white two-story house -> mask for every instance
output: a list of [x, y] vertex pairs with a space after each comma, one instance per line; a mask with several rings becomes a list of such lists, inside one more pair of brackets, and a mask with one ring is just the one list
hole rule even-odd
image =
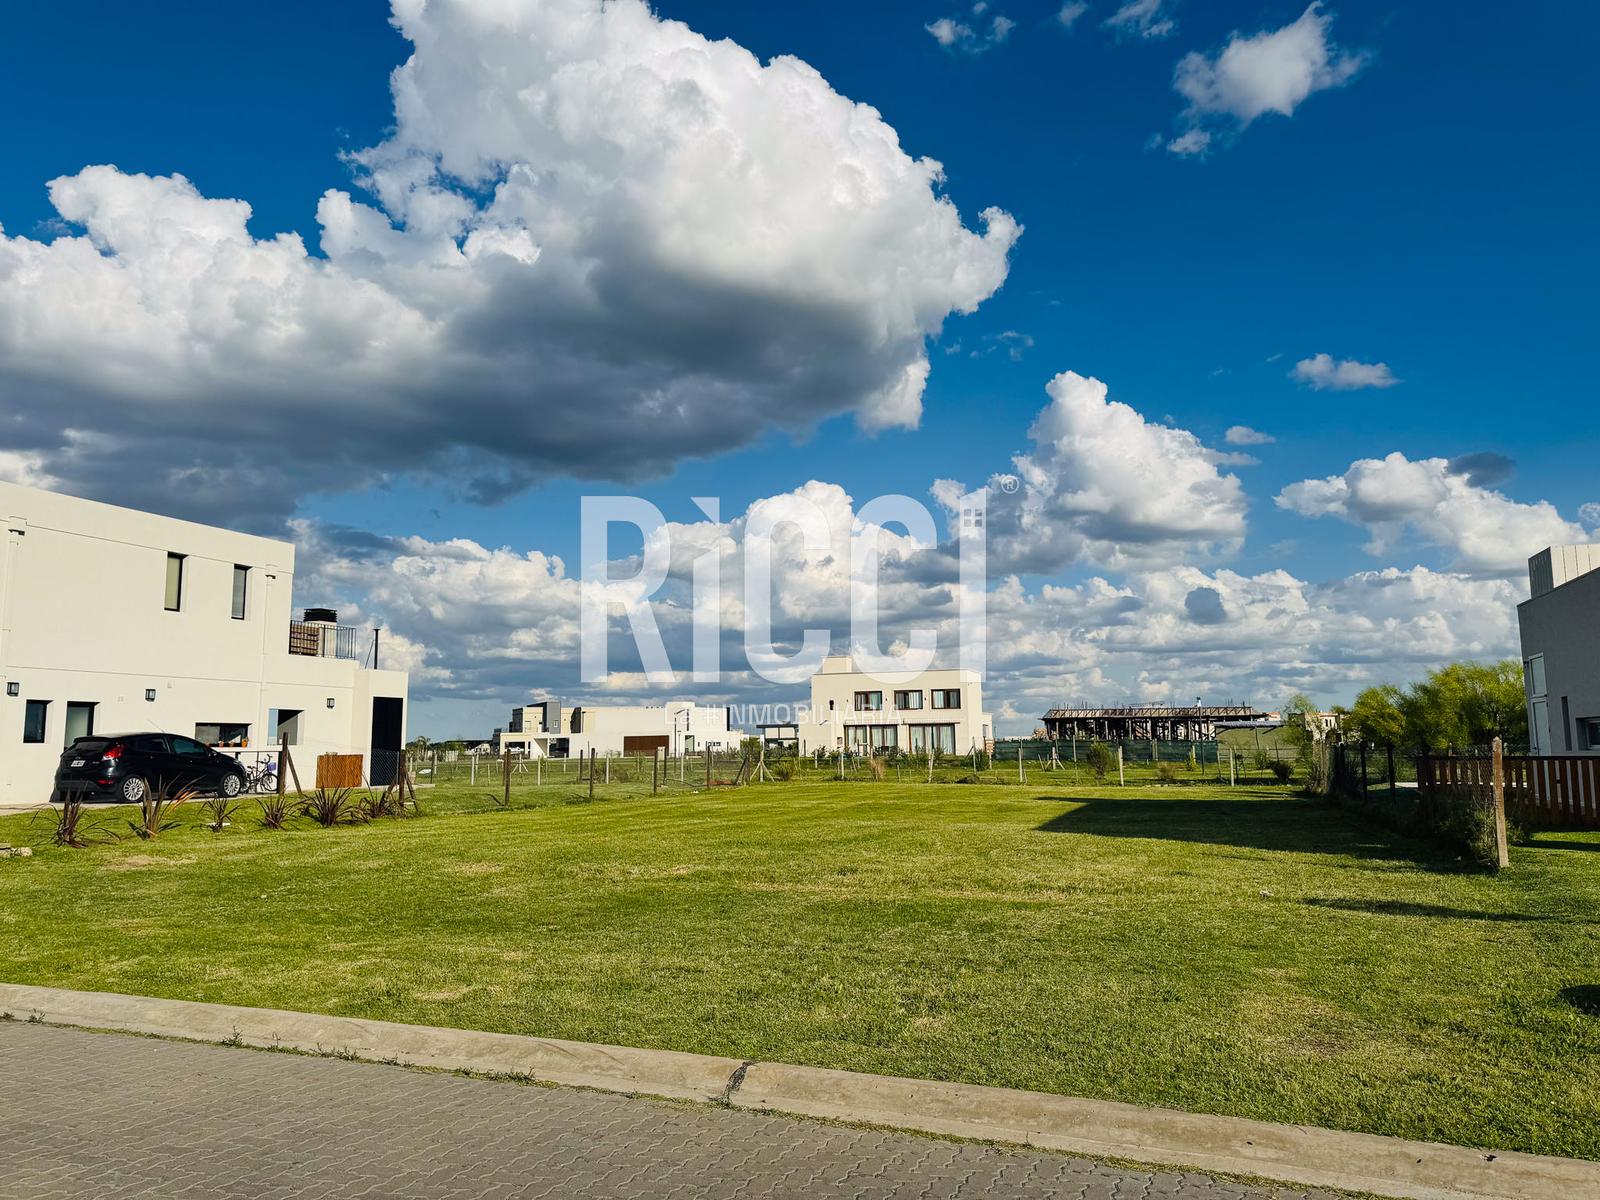
[[288, 739], [301, 781], [310, 787], [319, 753], [362, 754], [365, 775], [385, 782], [405, 739], [407, 672], [378, 669], [382, 648], [376, 632], [340, 627], [331, 611], [309, 609], [303, 622], [291, 619], [295, 550], [292, 544], [0, 482], [0, 517], [5, 520], [0, 568], [0, 806], [24, 806], [49, 800], [58, 758], [75, 737], [95, 733], [161, 732], [190, 738], [248, 759]]
[[932, 669], [922, 672], [891, 672], [872, 674], [857, 671], [849, 655], [825, 657], [820, 670], [812, 676], [810, 708], [789, 725], [761, 727], [767, 741], [795, 744], [801, 753], [845, 751], [862, 754], [896, 750], [916, 754], [936, 751], [959, 755], [993, 748], [993, 717], [983, 709], [981, 678], [974, 671], [959, 669]]

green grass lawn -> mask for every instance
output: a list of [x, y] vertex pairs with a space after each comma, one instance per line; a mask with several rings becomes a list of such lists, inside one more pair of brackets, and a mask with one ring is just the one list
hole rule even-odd
[[[192, 811], [164, 837], [0, 861], [0, 972], [9, 981], [330, 1012], [975, 1082], [1527, 1151], [1600, 1158], [1600, 1017], [1562, 997], [1600, 984], [1600, 834], [1549, 834], [1513, 851], [1512, 870], [1498, 877], [1475, 873], [1327, 806], [1261, 788], [1056, 789], [851, 783], [761, 786], [657, 797], [617, 784], [599, 804], [570, 803], [577, 790], [547, 785], [536, 806], [489, 813], [481, 789], [424, 789], [427, 817], [360, 827], [261, 832], [247, 814], [221, 834], [200, 829]], [[0, 841], [28, 842], [45, 831], [16, 816], [0, 821]]]

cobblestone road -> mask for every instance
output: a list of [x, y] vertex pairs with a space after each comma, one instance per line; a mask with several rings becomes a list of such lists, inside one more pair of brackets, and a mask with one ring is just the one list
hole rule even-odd
[[298, 1198], [510, 1198], [514, 1197], [799, 1198], [1073, 1197], [1087, 1200], [1306, 1200], [1326, 1193], [1241, 1186], [1195, 1174], [1118, 1169], [1060, 1155], [1006, 1150], [723, 1109], [494, 1082], [376, 1065], [0, 1022], [0, 1197], [33, 1200], [61, 1197], [235, 1197], [259, 1200]]

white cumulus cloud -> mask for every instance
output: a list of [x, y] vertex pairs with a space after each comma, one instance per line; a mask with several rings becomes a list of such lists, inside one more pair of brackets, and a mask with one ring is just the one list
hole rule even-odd
[[1224, 435], [1224, 440], [1231, 445], [1259, 445], [1272, 444], [1276, 440], [1273, 436], [1244, 425], [1235, 425], [1228, 428]]
[[[318, 206], [320, 256], [295, 233], [253, 237], [247, 200], [205, 197], [182, 175], [146, 176], [98, 165], [50, 183], [51, 198], [69, 232], [42, 239], [0, 234], [0, 380], [14, 417], [4, 449], [91, 495], [215, 515], [220, 505], [280, 519], [307, 488], [339, 487], [379, 466], [439, 472], [475, 496], [497, 497], [550, 473], [629, 478], [668, 470], [678, 458], [742, 445], [773, 426], [802, 429], [835, 412], [852, 412], [866, 429], [915, 425], [929, 368], [925, 344], [951, 314], [971, 311], [1002, 284], [1019, 226], [1006, 212], [988, 208], [976, 233], [942, 192], [941, 165], [906, 153], [876, 110], [838, 95], [812, 67], [786, 56], [763, 63], [732, 41], [711, 41], [635, 0], [395, 0], [394, 21], [414, 51], [393, 77], [395, 128], [386, 142], [354, 155], [362, 191], [329, 190]], [[292, 454], [260, 452], [297, 428]]]
[[1335, 360], [1328, 353], [1320, 353], [1296, 363], [1289, 376], [1317, 390], [1355, 390], [1365, 388], [1388, 388], [1400, 382], [1385, 363], [1364, 363], [1351, 359]]
[[1335, 516], [1365, 528], [1370, 537], [1368, 550], [1384, 555], [1399, 538], [1410, 533], [1453, 554], [1455, 568], [1473, 573], [1516, 575], [1525, 569], [1527, 557], [1548, 546], [1586, 540], [1583, 527], [1563, 518], [1550, 502], [1523, 503], [1476, 484], [1444, 458], [1413, 460], [1396, 451], [1381, 459], [1357, 459], [1343, 475], [1300, 481], [1282, 490], [1275, 500], [1280, 507], [1307, 517]]
[[1168, 143], [1169, 150], [1182, 155], [1199, 155], [1213, 144], [1218, 134], [1233, 134], [1270, 112], [1289, 117], [1311, 94], [1347, 84], [1371, 57], [1366, 51], [1346, 51], [1331, 43], [1329, 36], [1333, 16], [1317, 2], [1310, 4], [1297, 20], [1283, 27], [1247, 35], [1235, 32], [1223, 48], [1211, 56], [1197, 51], [1186, 54], [1175, 67], [1174, 87], [1187, 103], [1180, 119], [1186, 131]]

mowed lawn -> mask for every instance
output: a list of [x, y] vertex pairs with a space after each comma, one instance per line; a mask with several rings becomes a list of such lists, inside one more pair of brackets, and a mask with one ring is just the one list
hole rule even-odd
[[[851, 783], [759, 786], [669, 797], [635, 797], [487, 812], [431, 814], [361, 827], [263, 832], [247, 814], [220, 835], [197, 827], [194, 812], [164, 837], [0, 861], [0, 974], [9, 981], [319, 1011], [984, 1083], [1526, 1151], [1600, 1158], [1600, 1015], [1583, 1007], [1600, 980], [1600, 835], [1554, 833], [1513, 851], [1512, 870], [1498, 878], [1473, 872], [1324, 805], [1268, 790], [1197, 788], [1085, 790]], [[37, 839], [43, 827], [8, 817], [0, 841]]]

